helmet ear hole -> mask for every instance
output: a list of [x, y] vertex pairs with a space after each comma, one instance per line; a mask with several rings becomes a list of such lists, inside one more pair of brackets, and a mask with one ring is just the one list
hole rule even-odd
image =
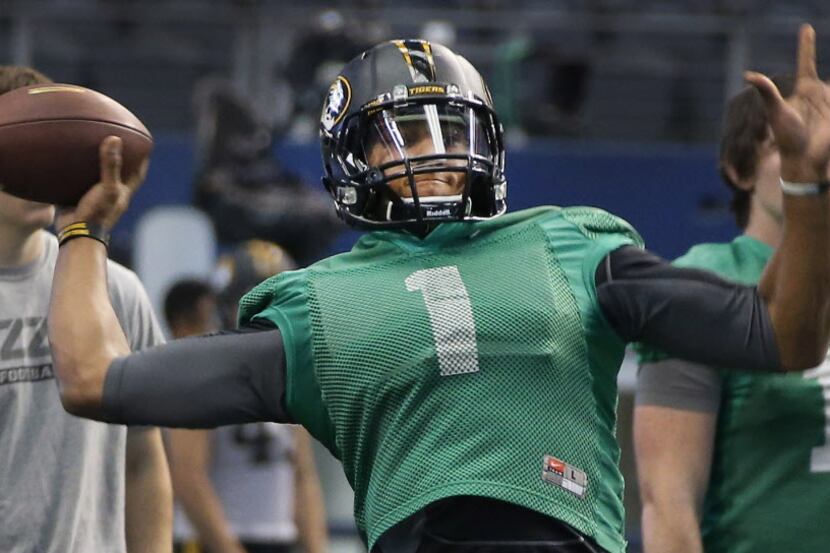
[[369, 169], [366, 178], [366, 183], [371, 186], [376, 186], [380, 185], [384, 183], [384, 173], [379, 169], [374, 167]]
[[493, 215], [488, 207], [493, 204], [491, 187], [486, 186], [485, 179], [480, 173], [474, 172], [470, 172], [471, 179], [469, 196], [471, 201], [472, 215], [479, 217], [489, 217]]

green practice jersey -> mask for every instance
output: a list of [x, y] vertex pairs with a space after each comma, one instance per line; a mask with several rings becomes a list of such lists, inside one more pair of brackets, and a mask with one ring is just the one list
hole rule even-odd
[[[767, 375], [720, 370], [722, 386], [710, 480], [705, 500], [701, 532], [706, 553], [765, 553], [830, 551], [830, 525], [824, 524], [830, 510], [830, 428], [827, 417], [830, 413], [830, 361], [807, 372], [782, 375]], [[730, 243], [697, 245], [674, 263], [679, 266], [709, 269], [730, 280], [745, 284], [756, 284], [772, 252], [766, 244], [742, 235]], [[642, 361], [659, 359], [659, 354], [645, 350]]]
[[594, 270], [609, 251], [641, 240], [628, 224], [598, 209], [545, 207], [517, 212], [487, 221], [443, 224], [422, 239], [403, 232], [373, 232], [363, 237], [352, 251], [265, 281], [243, 299], [240, 315], [242, 324], [258, 318], [270, 320], [280, 328], [286, 354], [286, 405], [290, 414], [340, 459], [355, 493], [355, 516], [359, 531], [370, 548], [387, 529], [439, 499], [462, 495], [484, 496], [517, 504], [570, 523], [611, 553], [624, 552], [622, 479], [617, 467], [619, 452], [615, 437], [616, 377], [625, 345], [604, 320], [595, 296]]

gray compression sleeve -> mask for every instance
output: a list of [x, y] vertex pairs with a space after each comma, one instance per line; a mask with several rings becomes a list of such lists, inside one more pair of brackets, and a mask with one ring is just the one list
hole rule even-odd
[[205, 428], [259, 421], [291, 422], [285, 406], [285, 360], [281, 336], [277, 329], [252, 331], [239, 331], [178, 340], [116, 359], [110, 365], [104, 385], [103, 402], [104, 415], [107, 422], [168, 427]]
[[623, 247], [608, 254], [598, 267], [595, 274], [598, 300], [609, 323], [626, 342], [640, 341], [658, 348], [673, 356], [708, 365], [760, 371], [780, 370], [781, 366], [773, 328], [765, 303], [755, 287], [738, 285], [707, 271], [675, 267], [655, 255], [635, 247]]
[[637, 383], [636, 406], [647, 405], [665, 407], [681, 410], [717, 414], [720, 405], [722, 385], [722, 379], [718, 370], [707, 366], [679, 359], [665, 359], [657, 362], [645, 363], [639, 367]]

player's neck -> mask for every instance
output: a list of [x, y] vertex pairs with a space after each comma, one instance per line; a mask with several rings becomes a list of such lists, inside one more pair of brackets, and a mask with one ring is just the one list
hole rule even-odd
[[415, 226], [406, 230], [408, 233], [413, 235], [422, 240], [432, 232], [439, 225], [436, 223], [432, 223], [428, 224], [424, 224], [420, 226]]
[[0, 267], [10, 268], [23, 266], [35, 262], [44, 252], [44, 242], [40, 229], [32, 230], [31, 228], [25, 229], [11, 225], [5, 225], [0, 222]]

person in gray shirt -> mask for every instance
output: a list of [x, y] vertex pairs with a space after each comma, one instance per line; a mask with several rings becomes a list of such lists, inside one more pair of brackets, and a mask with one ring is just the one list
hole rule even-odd
[[[54, 378], [46, 322], [53, 274], [58, 251], [57, 238], [46, 230], [56, 214], [53, 206], [19, 199], [0, 192], [0, 550], [4, 553], [163, 553], [171, 550], [171, 487], [159, 430], [105, 424], [73, 417], [63, 410]], [[133, 351], [164, 341], [145, 291], [134, 273], [113, 262], [107, 261], [109, 297]], [[0, 93], [31, 84], [50, 82], [44, 75], [28, 68], [0, 66]]]

